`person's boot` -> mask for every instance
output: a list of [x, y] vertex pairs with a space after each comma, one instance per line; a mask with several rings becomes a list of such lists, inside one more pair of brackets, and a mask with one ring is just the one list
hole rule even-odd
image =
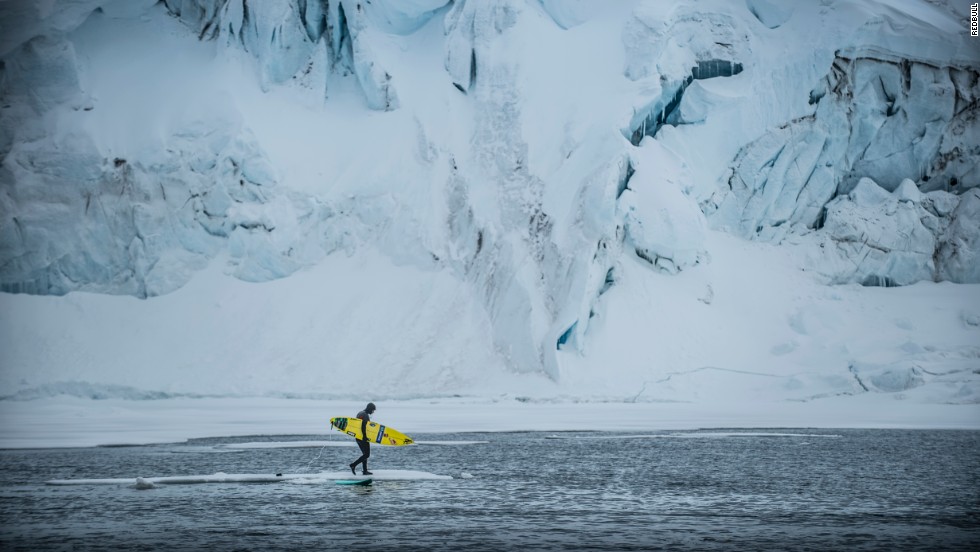
[[356, 475], [355, 466], [355, 464], [349, 464], [349, 466], [352, 472], [352, 474]]
[[362, 474], [365, 475], [373, 475], [373, 472], [368, 471], [367, 463], [365, 462], [363, 466], [363, 470]]

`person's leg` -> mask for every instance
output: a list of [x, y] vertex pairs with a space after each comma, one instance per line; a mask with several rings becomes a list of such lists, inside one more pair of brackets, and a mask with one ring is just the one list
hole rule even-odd
[[370, 454], [370, 444], [359, 440], [355, 440], [362, 454], [357, 460], [349, 465], [351, 469], [352, 473], [356, 474], [355, 468], [359, 464], [363, 464], [364, 470], [367, 471], [367, 459]]
[[373, 475], [368, 469], [368, 459], [370, 456], [370, 445], [367, 441], [363, 443], [364, 447], [362, 448], [363, 454], [363, 463], [362, 461], [363, 468], [362, 475]]

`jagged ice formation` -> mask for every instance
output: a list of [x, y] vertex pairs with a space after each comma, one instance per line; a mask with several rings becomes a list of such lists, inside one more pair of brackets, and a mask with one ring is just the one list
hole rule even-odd
[[[283, 278], [337, 256], [374, 248], [397, 264], [451, 275], [466, 286], [486, 317], [488, 339], [502, 364], [514, 372], [562, 377], [561, 354], [587, 354], [592, 325], [602, 321], [606, 296], [634, 261], [654, 274], [678, 275], [711, 261], [710, 229], [807, 250], [808, 268], [830, 284], [905, 285], [924, 280], [980, 283], [980, 201], [977, 194], [980, 152], [980, 52], [964, 33], [954, 5], [908, 2], [889, 8], [844, 0], [816, 5], [764, 1], [687, 3], [627, 2], [614, 6], [541, 0], [269, 0], [63, 1], [52, 4], [12, 1], [0, 5], [0, 158], [0, 290], [52, 296], [78, 291], [153, 297], [178, 290], [215, 259], [238, 279], [257, 283]], [[181, 74], [184, 89], [109, 79], [111, 31], [138, 33], [151, 24], [174, 24], [166, 44], [187, 50], [159, 53], [160, 74]], [[148, 113], [137, 97], [157, 105], [136, 131], [124, 121]]]

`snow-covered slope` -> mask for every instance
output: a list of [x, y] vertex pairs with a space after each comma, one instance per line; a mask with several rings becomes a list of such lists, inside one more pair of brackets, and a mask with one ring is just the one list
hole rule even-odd
[[980, 47], [966, 33], [964, 6], [940, 2], [770, 2], [537, 1], [83, 0], [38, 3], [14, 0], [0, 4], [0, 290], [0, 396], [25, 399], [54, 394], [143, 398], [178, 395], [385, 396], [473, 395], [695, 401], [726, 395], [802, 400], [880, 392], [917, 402], [977, 404], [980, 390], [980, 170]]

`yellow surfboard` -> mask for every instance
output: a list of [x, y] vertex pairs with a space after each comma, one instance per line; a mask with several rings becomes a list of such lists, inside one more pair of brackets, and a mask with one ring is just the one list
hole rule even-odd
[[[373, 443], [384, 445], [399, 446], [413, 444], [414, 440], [408, 436], [390, 427], [374, 422], [368, 422], [367, 427], [367, 440]], [[350, 436], [356, 439], [362, 439], [362, 420], [355, 417], [336, 417], [330, 419], [331, 427], [345, 433]]]

